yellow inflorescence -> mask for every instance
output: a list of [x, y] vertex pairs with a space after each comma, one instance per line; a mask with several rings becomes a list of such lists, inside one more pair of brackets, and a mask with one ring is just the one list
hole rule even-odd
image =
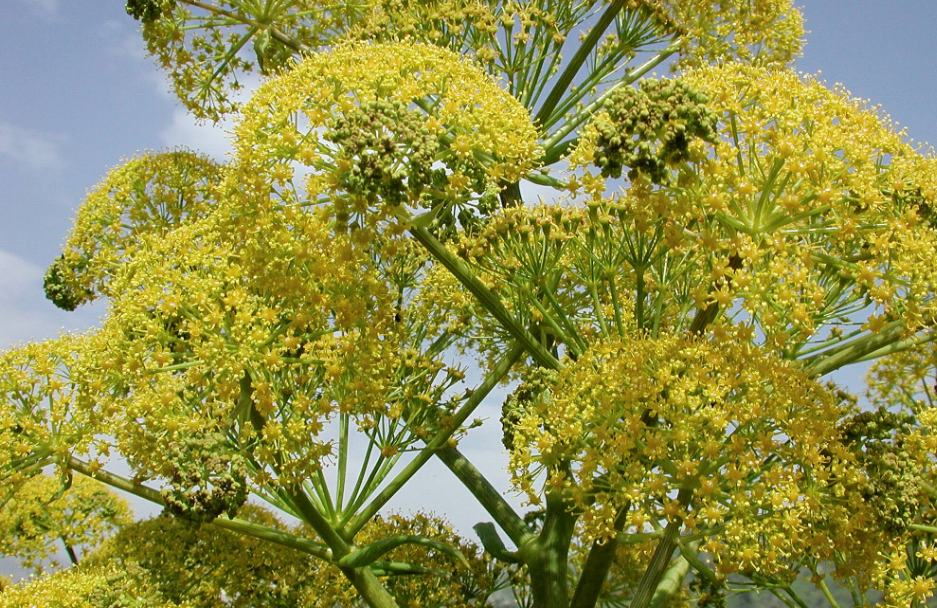
[[133, 577], [112, 567], [73, 567], [42, 578], [27, 581], [3, 590], [0, 594], [0, 608], [32, 608], [39, 606], [77, 608], [102, 608], [117, 605], [143, 605], [154, 608], [195, 608], [187, 602], [176, 603], [161, 596], [148, 581]]
[[937, 396], [934, 389], [934, 375], [937, 368], [937, 342], [929, 341], [914, 348], [893, 354], [875, 362], [867, 375], [868, 397], [873, 404], [886, 407], [900, 406], [905, 410], [916, 414], [932, 428], [937, 419], [935, 415], [937, 404]]
[[626, 192], [606, 194], [612, 185], [589, 169], [598, 155], [596, 130], [588, 129], [570, 161], [577, 171], [570, 187], [606, 211], [623, 216], [637, 234], [658, 238], [661, 253], [673, 259], [694, 259], [701, 278], [690, 293], [696, 309], [716, 304], [735, 319], [754, 320], [772, 348], [793, 351], [808, 340], [829, 338], [822, 329], [868, 304], [871, 312], [863, 330], [874, 333], [899, 318], [909, 332], [932, 322], [937, 271], [931, 261], [937, 253], [937, 237], [933, 215], [937, 186], [934, 158], [908, 143], [887, 119], [841, 90], [829, 90], [815, 80], [791, 72], [733, 64], [688, 71], [683, 81], [710, 98], [709, 106], [719, 120], [717, 141], [711, 145], [701, 140], [691, 144], [689, 161], [672, 165], [666, 185], [660, 188], [638, 175]]
[[683, 65], [698, 65], [727, 59], [764, 64], [789, 62], [800, 54], [804, 32], [802, 15], [790, 0], [724, 0], [717, 2], [710, 0], [650, 0], [646, 3], [670, 18], [671, 26], [682, 34], [680, 42]]
[[[137, 256], [117, 285], [121, 297], [115, 299], [105, 328], [118, 342], [108, 364], [120, 377], [123, 390], [113, 397], [123, 403], [119, 437], [123, 453], [148, 470], [166, 474], [170, 452], [158, 446], [184, 441], [195, 432], [226, 433], [228, 429], [240, 429], [242, 441], [255, 436], [263, 437], [257, 457], [262, 464], [272, 465], [288, 454], [280, 471], [285, 483], [304, 478], [321, 467], [320, 459], [331, 451], [327, 444], [316, 439], [329, 417], [340, 410], [364, 417], [377, 416], [387, 408], [387, 381], [392, 378], [406, 335], [395, 325], [396, 295], [378, 271], [366, 267], [365, 257], [310, 216], [304, 222], [278, 227], [285, 233], [292, 228], [291, 238], [275, 249], [265, 249], [262, 261], [248, 257], [259, 250], [238, 241], [238, 234], [223, 235], [208, 222], [178, 229], [144, 255]], [[250, 422], [252, 414], [266, 422], [259, 426]]]
[[106, 443], [96, 436], [109, 417], [107, 408], [95, 400], [107, 381], [100, 373], [100, 357], [109, 349], [106, 336], [90, 333], [82, 336], [65, 336], [44, 342], [27, 344], [0, 354], [0, 466], [11, 475], [3, 481], [18, 485], [35, 471], [33, 466], [38, 462], [63, 462], [70, 455], [85, 455], [94, 450], [106, 450]]
[[78, 210], [76, 219], [63, 248], [63, 255], [53, 267], [54, 276], [47, 277], [47, 290], [52, 279], [72, 306], [108, 293], [107, 284], [119, 265], [130, 259], [138, 251], [146, 249], [150, 241], [160, 239], [179, 224], [207, 215], [213, 199], [212, 188], [221, 176], [220, 167], [206, 157], [182, 150], [145, 154], [132, 159], [116, 168], [91, 192]]
[[[272, 187], [287, 202], [307, 203], [325, 195], [340, 199], [359, 192], [343, 192], [342, 183], [347, 184], [358, 162], [380, 162], [386, 171], [405, 180], [419, 161], [429, 170], [438, 162], [447, 167], [448, 181], [459, 189], [460, 174], [485, 175], [484, 189], [496, 188], [500, 181], [514, 182], [534, 167], [540, 154], [536, 132], [527, 111], [479, 68], [452, 52], [432, 46], [410, 43], [382, 44], [345, 44], [329, 52], [309, 56], [287, 73], [264, 84], [243, 109], [243, 118], [235, 129], [237, 158], [231, 184], [267, 198]], [[340, 130], [336, 120], [360, 107], [374, 117], [346, 145], [327, 138]], [[379, 137], [382, 132], [396, 133], [404, 128], [412, 146], [394, 143], [377, 149], [368, 146], [367, 137]], [[418, 157], [423, 145], [435, 145], [438, 139], [439, 151], [431, 158]], [[306, 193], [302, 196], [282, 186], [293, 181]], [[444, 197], [446, 187], [440, 184], [432, 195]], [[408, 189], [415, 192], [424, 184], [407, 183]], [[349, 206], [362, 205], [372, 202], [351, 200]]]
[[[614, 521], [619, 509], [628, 509], [626, 532], [644, 532], [649, 521], [681, 521], [692, 533], [712, 534], [712, 548], [727, 571], [755, 568], [767, 574], [780, 571], [825, 532], [799, 525], [784, 533], [785, 522], [816, 518], [827, 509], [826, 489], [832, 482], [821, 474], [847, 457], [837, 451], [837, 422], [845, 412], [827, 391], [787, 364], [749, 345], [673, 337], [635, 338], [628, 341], [597, 344], [559, 374], [552, 387], [527, 406], [517, 421], [511, 460], [515, 483], [535, 503], [542, 499], [541, 474], [548, 473], [546, 490], [557, 489], [581, 512], [584, 531], [588, 538], [614, 539]], [[775, 545], [768, 553], [756, 548], [767, 538]], [[689, 492], [693, 499], [678, 503], [677, 490]]]

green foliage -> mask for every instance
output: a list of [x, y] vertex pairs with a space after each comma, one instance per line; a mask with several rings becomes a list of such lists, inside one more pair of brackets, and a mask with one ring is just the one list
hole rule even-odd
[[48, 567], [47, 561], [64, 548], [74, 561], [79, 553], [92, 553], [109, 535], [130, 522], [130, 512], [126, 501], [116, 496], [103, 484], [68, 472], [65, 478], [50, 477], [40, 473], [19, 484], [6, 499], [0, 508], [0, 554], [19, 558], [23, 566], [38, 573], [44, 573]]
[[173, 516], [198, 522], [210, 522], [223, 513], [233, 517], [247, 500], [249, 492], [246, 480], [248, 473], [247, 466], [240, 455], [227, 450], [223, 438], [212, 434], [184, 436], [178, 444], [172, 445], [164, 456], [167, 470], [165, 474], [168, 484], [161, 492], [167, 512]]
[[595, 162], [604, 177], [620, 178], [624, 167], [629, 167], [628, 178], [633, 181], [643, 174], [656, 185], [666, 183], [674, 166], [690, 159], [690, 144], [696, 139], [711, 143], [716, 139], [716, 116], [709, 110], [706, 98], [679, 80], [642, 80], [639, 89], [624, 87], [616, 89], [603, 103], [604, 114], [594, 122], [597, 133]]
[[165, 12], [174, 6], [173, 0], [127, 0], [126, 7], [127, 13], [145, 24], [149, 24], [162, 17]]

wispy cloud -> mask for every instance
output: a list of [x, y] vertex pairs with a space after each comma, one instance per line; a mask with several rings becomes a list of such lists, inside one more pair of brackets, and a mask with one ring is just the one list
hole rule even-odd
[[45, 133], [17, 126], [0, 120], [0, 155], [38, 171], [55, 170], [62, 168], [65, 164], [61, 148], [64, 140], [64, 136]]
[[211, 123], [200, 123], [190, 114], [180, 107], [173, 110], [171, 122], [161, 133], [161, 138], [167, 147], [183, 146], [207, 155], [220, 162], [225, 162], [228, 154], [232, 149], [227, 131], [231, 130], [231, 123], [227, 121], [220, 125], [215, 125]]
[[40, 12], [43, 16], [50, 17], [56, 16], [58, 14], [59, 0], [19, 0], [22, 2], [33, 7]]
[[[167, 146], [184, 146], [206, 154], [221, 162], [225, 162], [232, 149], [231, 134], [237, 118], [237, 113], [230, 115], [218, 124], [197, 120], [181, 106], [177, 106], [173, 112], [170, 124], [162, 130], [161, 137]], [[249, 74], [240, 76], [240, 82], [243, 87], [233, 98], [240, 102], [247, 102], [262, 82], [262, 77], [256, 74]]]

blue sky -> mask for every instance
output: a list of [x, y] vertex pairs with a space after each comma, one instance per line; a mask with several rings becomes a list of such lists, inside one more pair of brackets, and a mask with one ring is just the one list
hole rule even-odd
[[[167, 84], [144, 53], [136, 22], [125, 14], [123, 0], [4, 0], [4, 19], [0, 21], [0, 235], [0, 349], [24, 340], [52, 337], [62, 328], [81, 329], [93, 323], [102, 310], [98, 307], [67, 314], [56, 309], [42, 297], [42, 278], [46, 267], [58, 253], [74, 213], [85, 193], [113, 166], [138, 151], [184, 145], [216, 155], [225, 153], [223, 133], [194, 123], [169, 95]], [[807, 0], [801, 2], [810, 32], [799, 70], [813, 73], [820, 71], [829, 84], [842, 83], [855, 95], [881, 105], [917, 141], [937, 143], [937, 36], [937, 2], [926, 0]], [[442, 473], [434, 472], [422, 478], [451, 502], [460, 490]], [[477, 457], [494, 464], [501, 449], [496, 436], [473, 449]], [[467, 532], [473, 516], [455, 522]]]

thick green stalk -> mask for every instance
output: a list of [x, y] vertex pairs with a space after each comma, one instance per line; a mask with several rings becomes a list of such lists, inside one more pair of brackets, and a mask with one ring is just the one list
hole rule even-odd
[[99, 470], [92, 467], [88, 464], [72, 456], [66, 464], [70, 470], [75, 471], [110, 486], [124, 491], [159, 505], [164, 505], [165, 503], [159, 491], [140, 484], [135, 483], [130, 480], [116, 474], [103, 470]]
[[677, 547], [677, 538], [683, 523], [670, 522], [665, 529], [665, 534], [660, 541], [642, 578], [630, 605], [633, 608], [648, 608], [652, 599], [668, 568], [674, 551]]
[[576, 518], [570, 511], [569, 505], [560, 496], [558, 492], [549, 492], [546, 501], [546, 514], [542, 531], [533, 546], [526, 547], [520, 552], [530, 574], [531, 593], [536, 608], [567, 608], [569, 604], [568, 573], [568, 551], [574, 531]]
[[[329, 547], [332, 551], [333, 559], [338, 560], [350, 553], [354, 547], [338, 534], [311, 502], [302, 487], [296, 486], [291, 491], [292, 498], [304, 520], [309, 524]], [[362, 568], [343, 567], [339, 568], [371, 608], [399, 608], [394, 599], [367, 566]]]
[[352, 537], [394, 496], [433, 455], [437, 450], [445, 446], [454, 431], [465, 422], [486, 397], [502, 380], [525, 351], [523, 346], [515, 342], [508, 352], [501, 358], [479, 386], [475, 390], [453, 417], [451, 430], [439, 433], [429, 440], [424, 447], [390, 483], [379, 493], [345, 526], [346, 533]]
[[332, 561], [332, 552], [325, 545], [311, 541], [303, 537], [269, 528], [265, 526], [244, 520], [219, 517], [212, 521], [213, 526], [290, 548], [330, 562]]
[[[606, 580], [617, 550], [618, 543], [614, 540], [609, 540], [603, 543], [594, 541], [587, 558], [570, 604], [570, 608], [594, 608], [599, 598], [602, 586]], [[620, 533], [627, 519], [627, 508], [622, 508], [617, 515], [613, 528]]]
[[503, 184], [503, 188], [499, 194], [500, 200], [503, 208], [508, 208], [520, 206], [523, 202], [522, 194], [521, 194], [519, 181], [508, 184]]
[[[661, 580], [656, 589], [650, 603], [650, 608], [658, 608], [661, 606], [680, 589], [690, 569], [691, 564], [683, 555], [679, 555], [673, 561]], [[688, 549], [696, 551], [700, 545], [700, 541], [694, 541]]]
[[[683, 525], [682, 520], [678, 518], [668, 523], [663, 535], [639, 584], [636, 592], [630, 604], [630, 608], [648, 608], [652, 599], [669, 567], [674, 552], [678, 547], [678, 538]], [[682, 507], [688, 504], [693, 492], [684, 488], [679, 491], [677, 501]]]
[[409, 230], [416, 240], [422, 244], [431, 255], [448, 269], [476, 299], [527, 351], [539, 364], [550, 369], [558, 370], [562, 368], [561, 362], [555, 357], [525, 328], [508, 312], [498, 297], [481, 282], [463, 261], [453, 254], [425, 228], [410, 224]]
[[628, 0], [614, 0], [606, 9], [579, 47], [569, 63], [556, 81], [551, 91], [538, 112], [534, 121], [538, 125], [549, 124], [551, 116], [563, 96], [568, 92], [569, 88], [582, 66], [602, 39], [608, 26], [614, 21], [619, 12], [629, 4]]
[[519, 549], [536, 541], [537, 537], [533, 534], [522, 519], [491, 484], [483, 474], [478, 471], [470, 461], [455, 448], [448, 446], [436, 451], [436, 455], [464, 485]]
[[811, 608], [789, 587], [787, 587], [782, 589], [787, 597], [781, 595], [781, 590], [775, 589], [771, 589], [771, 592], [777, 597], [789, 605], [793, 604], [799, 608]]
[[892, 344], [900, 341], [905, 330], [904, 324], [898, 320], [887, 325], [876, 333], [865, 334], [855, 339], [818, 353], [804, 360], [807, 373], [814, 377], [820, 377], [847, 365], [858, 361], [877, 351], [883, 349]]

